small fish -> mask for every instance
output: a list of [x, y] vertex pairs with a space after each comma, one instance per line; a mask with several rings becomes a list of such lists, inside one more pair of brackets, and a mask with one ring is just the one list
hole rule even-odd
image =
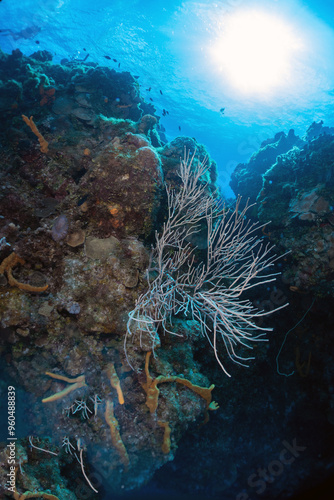
[[121, 63], [118, 63], [118, 68], [120, 68]]
[[169, 115], [169, 113], [166, 109], [166, 114]]
[[221, 108], [220, 111], [221, 115], [223, 115], [225, 111], [225, 108]]
[[150, 97], [149, 99], [153, 102], [153, 99]]
[[163, 95], [163, 93], [160, 89], [160, 94]]
[[113, 61], [116, 62], [117, 62], [117, 59], [113, 58]]
[[111, 57], [107, 55], [103, 57], [107, 59], [107, 60], [111, 60]]
[[167, 110], [163, 109], [162, 114], [164, 116], [166, 116], [166, 111]]
[[84, 49], [83, 47], [83, 51], [86, 51], [85, 47]]
[[181, 126], [178, 127], [179, 131], [181, 131]]
[[150, 87], [147, 89], [145, 90], [149, 92], [151, 91], [151, 87]]
[[40, 43], [37, 39], [35, 42], [36, 44], [40, 44]]

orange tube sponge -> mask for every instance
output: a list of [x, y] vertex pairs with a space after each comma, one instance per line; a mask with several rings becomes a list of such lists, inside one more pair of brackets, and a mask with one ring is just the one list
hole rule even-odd
[[6, 271], [8, 279], [9, 284], [23, 290], [33, 292], [43, 292], [49, 287], [46, 285], [41, 287], [37, 287], [29, 284], [21, 283], [14, 278], [12, 274], [12, 268], [19, 264], [23, 265], [26, 262], [21, 258], [13, 251], [8, 257], [3, 260], [0, 266], [0, 274], [2, 274]]
[[74, 379], [71, 379], [65, 376], [60, 375], [49, 372], [44, 373], [49, 376], [58, 380], [64, 381], [71, 384], [65, 388], [61, 391], [54, 394], [42, 400], [42, 403], [46, 403], [51, 402], [58, 400], [62, 398], [71, 392], [79, 388], [86, 386], [85, 377], [86, 376], [82, 375]]
[[43, 498], [46, 500], [59, 500], [57, 496], [43, 492], [26, 492], [21, 495], [16, 491], [15, 490], [14, 496], [14, 500], [24, 500], [32, 498]]
[[113, 363], [109, 363], [106, 370], [111, 386], [117, 391], [118, 399], [120, 404], [124, 404], [124, 398], [122, 390], [120, 385], [120, 381], [117, 374]]
[[159, 391], [157, 385], [161, 383], [172, 382], [177, 382], [187, 387], [205, 399], [207, 404], [206, 410], [217, 410], [219, 407], [216, 402], [212, 401], [212, 395], [211, 393], [215, 386], [213, 383], [209, 388], [202, 387], [194, 384], [187, 379], [182, 378], [175, 376], [165, 376], [161, 375], [154, 379], [151, 376], [149, 372], [149, 363], [151, 352], [146, 353], [145, 367], [146, 383], [141, 384], [147, 395], [146, 404], [153, 414], [156, 410], [158, 405]]
[[164, 428], [164, 432], [163, 441], [161, 448], [164, 454], [168, 454], [170, 452], [171, 442], [170, 438], [171, 430], [169, 423], [167, 422], [157, 421], [159, 422], [157, 422], [160, 427]]
[[117, 420], [114, 415], [113, 404], [108, 398], [106, 401], [105, 418], [106, 422], [110, 428], [111, 435], [111, 439], [114, 446], [117, 450], [120, 456], [122, 464], [127, 468], [129, 464], [129, 458], [125, 447], [119, 432], [119, 425]]
[[48, 143], [44, 138], [40, 132], [38, 131], [37, 127], [33, 121], [33, 116], [30, 117], [30, 120], [26, 115], [22, 115], [22, 118], [27, 125], [29, 126], [32, 131], [38, 138], [40, 144], [40, 148], [43, 153], [47, 153], [48, 151]]

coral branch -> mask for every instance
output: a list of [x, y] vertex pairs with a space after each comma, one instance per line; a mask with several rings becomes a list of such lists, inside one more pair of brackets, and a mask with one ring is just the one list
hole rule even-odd
[[80, 448], [79, 452], [80, 454], [80, 464], [82, 472], [87, 482], [91, 488], [95, 493], [98, 493], [98, 490], [96, 490], [90, 481], [88, 477], [85, 472], [84, 468], [83, 459], [83, 448]]
[[[218, 353], [219, 338], [232, 362], [245, 366], [252, 357], [244, 357], [235, 352], [238, 347], [243, 351], [245, 347], [251, 349], [253, 343], [267, 340], [264, 336], [273, 329], [257, 326], [256, 319], [279, 310], [288, 304], [269, 311], [258, 310], [249, 299], [240, 298], [246, 290], [275, 281], [277, 273], [270, 271], [278, 257], [270, 254], [272, 247], [264, 243], [260, 225], [247, 218], [247, 211], [252, 207], [248, 204], [241, 210], [239, 197], [233, 211], [221, 205], [215, 195], [210, 194], [207, 185], [203, 180], [208, 169], [205, 161], [196, 165], [195, 152], [192, 157], [186, 155], [180, 166], [179, 174], [182, 184], [178, 191], [167, 188], [168, 217], [163, 226], [161, 234], [156, 233], [156, 241], [147, 273], [148, 281], [148, 290], [138, 298], [135, 308], [129, 314], [124, 344], [126, 349], [128, 339], [135, 335], [150, 334], [154, 346], [157, 327], [165, 332], [176, 334], [172, 331], [174, 317], [192, 318], [198, 322], [202, 335], [206, 337], [222, 370], [230, 377]], [[195, 254], [196, 248], [191, 242], [206, 229], [206, 257], [195, 266]], [[131, 365], [127, 355], [127, 362]]]
[[32, 441], [32, 436], [29, 436], [29, 442], [32, 448], [34, 448], [40, 451], [42, 451], [46, 453], [49, 453], [53, 455], [58, 456], [58, 454], [52, 451], [41, 448], [34, 445]]

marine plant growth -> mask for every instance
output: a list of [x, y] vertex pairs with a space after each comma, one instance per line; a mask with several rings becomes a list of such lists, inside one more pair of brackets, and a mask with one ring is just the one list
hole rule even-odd
[[[188, 153], [181, 162], [178, 174], [181, 180], [180, 189], [171, 189], [167, 187], [168, 217], [160, 233], [156, 232], [155, 243], [147, 272], [148, 290], [138, 298], [135, 308], [129, 313], [125, 343], [125, 353], [129, 339], [139, 335], [140, 345], [143, 337], [150, 337], [153, 350], [159, 341], [158, 330], [176, 335], [173, 331], [173, 318], [180, 317], [196, 320], [199, 324], [201, 333], [206, 337], [222, 370], [230, 376], [223, 363], [219, 345], [222, 341], [229, 358], [238, 364], [246, 366], [251, 357], [238, 354], [237, 349], [252, 348], [252, 342], [268, 340], [264, 336], [273, 328], [261, 327], [256, 324], [257, 319], [280, 309], [287, 304], [277, 308], [273, 311], [258, 310], [248, 298], [244, 298], [245, 293], [252, 288], [274, 281], [277, 274], [271, 268], [278, 257], [272, 253], [272, 244], [264, 243], [259, 231], [263, 226], [253, 222], [245, 215], [251, 206], [247, 203], [241, 210], [239, 197], [233, 210], [221, 204], [219, 197], [211, 194], [204, 179], [208, 169], [206, 161], [196, 163], [195, 152], [192, 156]], [[203, 225], [206, 229], [205, 259], [198, 259], [198, 248], [192, 242], [203, 231]]]

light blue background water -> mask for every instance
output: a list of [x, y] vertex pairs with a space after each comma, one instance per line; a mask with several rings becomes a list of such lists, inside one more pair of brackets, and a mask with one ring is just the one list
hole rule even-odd
[[[89, 53], [88, 61], [93, 61], [116, 68], [121, 61], [120, 70], [127, 70], [138, 76], [142, 93], [148, 99], [152, 97], [160, 115], [165, 107], [170, 115], [162, 118], [161, 123], [166, 129], [168, 140], [181, 134], [190, 136], [205, 144], [218, 165], [220, 184], [227, 195], [231, 194], [228, 185], [230, 173], [238, 162], [247, 160], [263, 140], [281, 130], [288, 131], [291, 127], [302, 136], [312, 121], [324, 120], [326, 125], [334, 126], [334, 60], [333, 56], [334, 38], [334, 2], [319, 0], [232, 0], [220, 1], [200, 0], [93, 0], [1, 0], [0, 5], [0, 29], [9, 28], [17, 32], [29, 26], [37, 26], [42, 29], [33, 39], [15, 39], [0, 32], [0, 47], [7, 53], [18, 47], [26, 56], [37, 50], [47, 49], [54, 54], [54, 63], [64, 59], [83, 58]], [[284, 19], [307, 41], [307, 49], [301, 58], [295, 60], [295, 79], [289, 87], [280, 90], [271, 96], [244, 96], [230, 88], [223, 76], [210, 57], [210, 48], [217, 43], [226, 17], [237, 10], [247, 9], [254, 7]], [[117, 63], [106, 59], [105, 55], [117, 59]], [[222, 107], [226, 108], [223, 117], [219, 111]]]

